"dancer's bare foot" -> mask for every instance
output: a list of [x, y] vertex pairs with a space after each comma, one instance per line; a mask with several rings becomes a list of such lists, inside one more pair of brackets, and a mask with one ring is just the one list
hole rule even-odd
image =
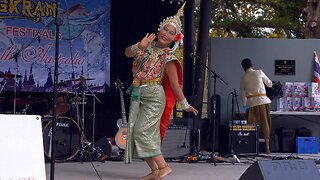
[[147, 175], [140, 178], [139, 180], [158, 180], [159, 174], [159, 169], [154, 169], [156, 170], [152, 170], [152, 172]]
[[266, 154], [270, 154], [271, 153], [270, 150], [268, 143], [265, 147], [265, 152]]
[[271, 154], [270, 149], [266, 149], [265, 152], [266, 154], [270, 154], [270, 152]]
[[172, 170], [167, 163], [164, 167], [159, 168], [160, 172], [159, 170], [159, 178], [162, 179], [166, 176], [170, 174], [172, 171]]

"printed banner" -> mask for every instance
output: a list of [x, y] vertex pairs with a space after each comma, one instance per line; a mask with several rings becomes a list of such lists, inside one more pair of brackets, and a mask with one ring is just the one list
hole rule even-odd
[[10, 0], [10, 1], [0, 1], [0, 79], [2, 88], [6, 91], [12, 91], [15, 87], [17, 91], [40, 92], [49, 92], [53, 91], [54, 81], [54, 74], [56, 50], [56, 25], [59, 24], [59, 35], [58, 72], [59, 90], [69, 90], [71, 91], [84, 85], [93, 92], [104, 92], [110, 83], [110, 18], [111, 0], [76, 0], [60, 1], [59, 6], [55, 1], [37, 0]]

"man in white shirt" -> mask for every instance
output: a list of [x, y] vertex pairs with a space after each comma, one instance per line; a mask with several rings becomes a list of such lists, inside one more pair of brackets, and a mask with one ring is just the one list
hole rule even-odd
[[265, 143], [265, 152], [270, 153], [269, 143], [270, 135], [271, 124], [270, 111], [270, 105], [271, 101], [266, 95], [265, 85], [272, 88], [272, 82], [265, 74], [262, 70], [255, 70], [252, 68], [253, 64], [249, 58], [242, 59], [241, 65], [245, 72], [241, 78], [240, 87], [240, 96], [244, 107], [247, 107], [246, 112], [246, 116], [249, 124], [259, 124], [261, 127], [263, 132]]

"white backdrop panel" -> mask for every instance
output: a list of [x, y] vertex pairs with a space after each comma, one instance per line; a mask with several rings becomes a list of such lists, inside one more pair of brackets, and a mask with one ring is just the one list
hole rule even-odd
[[6, 115], [0, 114], [0, 141], [1, 145], [0, 152], [0, 180], [15, 179], [23, 179], [42, 180], [46, 180], [45, 171], [45, 166], [42, 135], [41, 118], [40, 116], [30, 115]]

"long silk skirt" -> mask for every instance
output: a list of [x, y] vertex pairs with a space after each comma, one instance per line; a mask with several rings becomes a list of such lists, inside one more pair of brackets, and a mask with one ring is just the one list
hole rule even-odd
[[140, 96], [139, 100], [131, 98], [128, 126], [128, 132], [126, 141], [125, 158], [125, 163], [131, 163], [132, 158], [148, 158], [157, 156], [161, 155], [160, 124], [160, 119], [164, 110], [165, 104], [165, 94], [162, 85], [149, 85], [140, 87]]

